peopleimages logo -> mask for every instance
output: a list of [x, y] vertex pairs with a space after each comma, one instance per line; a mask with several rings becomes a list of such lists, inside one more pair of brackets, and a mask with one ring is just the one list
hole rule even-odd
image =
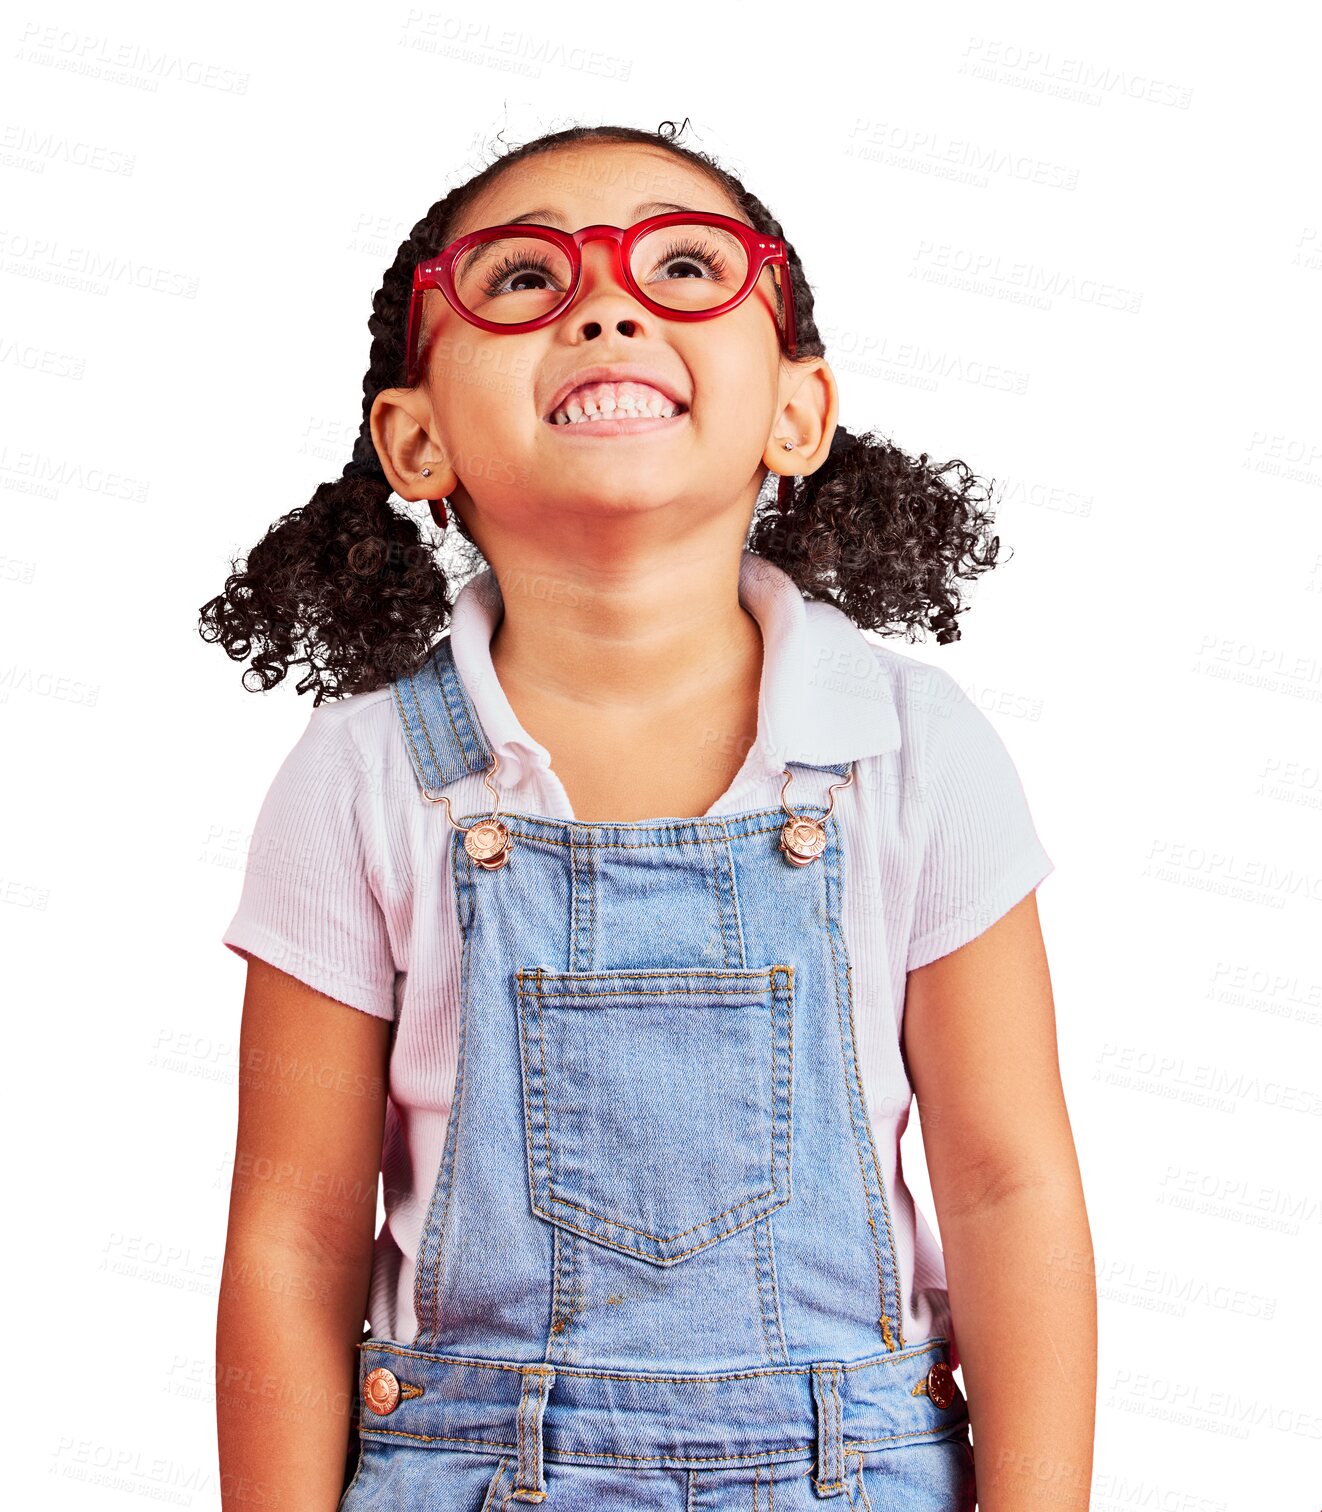
[[968, 40], [958, 72], [968, 76], [1092, 106], [1099, 106], [1106, 97], [1121, 98], [1182, 110], [1190, 109], [1193, 89], [1155, 78], [1139, 69], [1130, 70], [1075, 57], [1060, 57], [1045, 49], [975, 36]]
[[1078, 185], [1079, 169], [999, 146], [949, 136], [933, 128], [915, 128], [905, 124], [856, 118], [845, 149], [846, 156], [911, 170], [980, 188], [988, 187], [993, 178], [1011, 179], [1044, 187], [1073, 191]]
[[133, 41], [121, 41], [101, 33], [81, 31], [68, 27], [30, 20], [24, 25], [15, 59], [151, 92], [157, 91], [162, 81], [193, 85], [236, 95], [246, 95], [250, 75], [218, 64], [172, 52], [167, 49], [158, 51]]

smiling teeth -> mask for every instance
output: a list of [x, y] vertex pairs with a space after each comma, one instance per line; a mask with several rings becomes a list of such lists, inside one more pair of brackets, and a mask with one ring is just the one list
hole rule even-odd
[[575, 424], [604, 419], [633, 417], [668, 418], [684, 409], [652, 386], [635, 380], [581, 384], [549, 418], [552, 424]]
[[552, 424], [575, 424], [607, 419], [648, 416], [655, 418], [668, 418], [677, 413], [677, 406], [671, 402], [657, 399], [645, 404], [636, 403], [627, 399], [614, 401], [605, 400], [600, 408], [595, 401], [588, 399], [583, 406], [574, 401], [553, 413]]

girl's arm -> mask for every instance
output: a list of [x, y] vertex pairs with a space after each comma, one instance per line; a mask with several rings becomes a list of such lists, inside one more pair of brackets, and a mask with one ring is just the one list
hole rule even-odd
[[225, 1512], [262, 1504], [292, 1512], [334, 1512], [343, 1489], [357, 1367], [371, 1273], [391, 1023], [327, 997], [255, 956], [250, 957], [241, 1031], [238, 1132], [217, 1324], [217, 1407], [222, 1503]]
[[902, 1042], [916, 1096], [946, 1265], [952, 1322], [967, 1386], [980, 1512], [1087, 1512], [1092, 1466], [1096, 1390], [1097, 1320], [1092, 1244], [1075, 1150], [1059, 1074], [1052, 990], [1034, 894], [1030, 894], [983, 934], [908, 975]]

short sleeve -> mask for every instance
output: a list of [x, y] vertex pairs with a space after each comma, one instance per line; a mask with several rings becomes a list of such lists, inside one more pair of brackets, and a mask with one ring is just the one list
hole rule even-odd
[[1055, 869], [1038, 837], [1020, 778], [1001, 736], [978, 706], [943, 669], [935, 681], [935, 696], [930, 698], [918, 786], [924, 818], [924, 851], [919, 870], [906, 970], [913, 970], [951, 952], [981, 934], [1032, 891]]
[[326, 995], [362, 1011], [389, 1020], [395, 1018], [395, 964], [386, 918], [377, 892], [381, 880], [370, 767], [354, 739], [347, 701], [313, 709], [305, 732], [281, 765], [261, 806], [250, 843], [239, 906], [221, 941], [241, 957], [257, 956]]

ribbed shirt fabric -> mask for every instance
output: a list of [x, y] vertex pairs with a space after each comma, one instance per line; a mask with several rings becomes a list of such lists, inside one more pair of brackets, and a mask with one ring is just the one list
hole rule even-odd
[[[764, 645], [757, 737], [729, 790], [707, 811], [711, 816], [779, 806], [785, 760], [857, 761], [854, 781], [834, 795], [845, 851], [842, 927], [852, 966], [854, 1031], [877, 1157], [891, 1202], [906, 1343], [941, 1334], [953, 1338], [941, 1250], [903, 1182], [898, 1147], [913, 1101], [900, 1042], [906, 974], [977, 937], [1055, 869], [1036, 833], [1018, 773], [997, 730], [949, 673], [868, 638], [834, 605], [805, 601], [787, 573], [745, 550], [739, 577], [739, 598], [761, 627]], [[222, 942], [241, 956], [255, 955], [355, 1009], [395, 1021], [382, 1163], [386, 1218], [377, 1240], [368, 1318], [373, 1335], [409, 1344], [415, 1336], [414, 1263], [443, 1148], [456, 1075], [461, 943], [447, 863], [450, 825], [444, 807], [420, 794], [391, 690], [385, 688], [317, 707], [271, 784], [257, 817], [239, 904]], [[489, 569], [466, 583], [454, 605], [450, 629], [456, 666], [499, 761], [501, 808], [574, 819], [549, 752], [522, 728], [495, 675], [489, 645], [503, 608], [499, 588]], [[447, 788], [456, 816], [489, 810], [493, 802], [479, 772]], [[798, 769], [789, 802], [826, 802], [833, 775]]]

